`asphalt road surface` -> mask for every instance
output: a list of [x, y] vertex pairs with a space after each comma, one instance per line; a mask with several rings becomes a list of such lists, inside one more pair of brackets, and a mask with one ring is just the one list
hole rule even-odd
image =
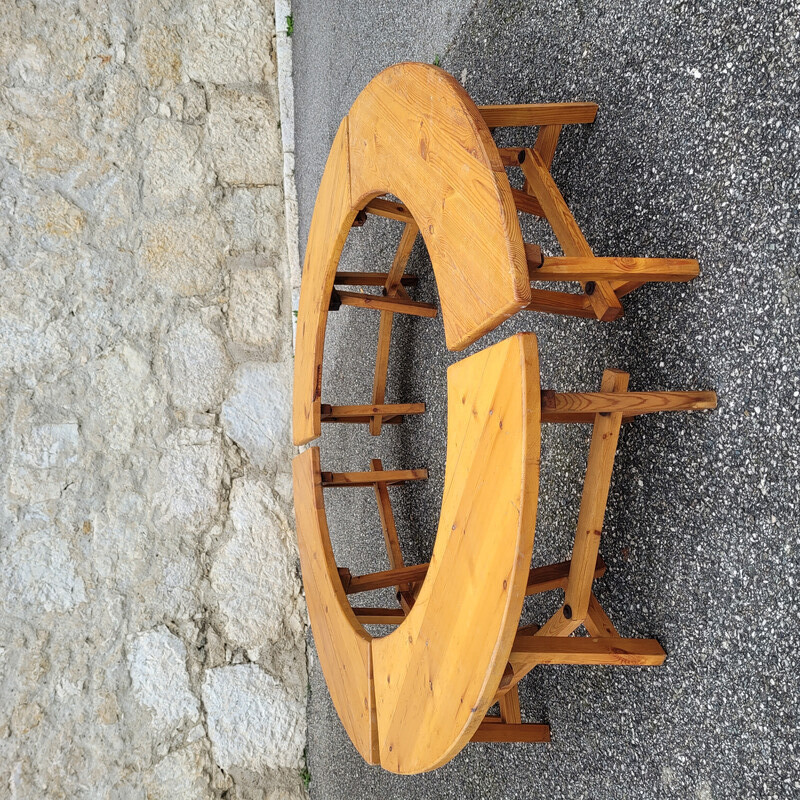
[[[479, 103], [593, 100], [601, 106], [594, 125], [565, 127], [552, 171], [597, 255], [698, 257], [702, 275], [690, 284], [651, 284], [623, 300], [627, 315], [613, 324], [529, 313], [517, 315], [462, 354], [445, 350], [441, 319], [395, 318], [387, 402], [425, 401], [428, 411], [372, 439], [365, 426], [327, 426], [320, 441], [325, 470], [368, 469], [370, 457], [382, 457], [387, 468], [429, 467], [430, 480], [390, 490], [408, 563], [429, 559], [441, 501], [445, 453], [446, 367], [463, 356], [524, 329], [538, 333], [543, 385], [561, 391], [596, 391], [604, 367], [625, 368], [631, 375], [630, 389], [717, 389], [720, 405], [716, 411], [650, 415], [622, 428], [601, 548], [609, 569], [594, 590], [622, 635], [657, 637], [669, 654], [663, 668], [538, 667], [520, 685], [523, 721], [548, 721], [553, 734], [550, 745], [472, 744], [437, 772], [404, 778], [365, 764], [351, 745], [333, 709], [313, 648], [308, 724], [309, 791], [316, 800], [459, 798], [800, 798], [798, 557], [800, 553], [800, 266], [798, 236], [800, 106], [798, 88], [799, 9], [797, 3], [701, 1], [431, 2], [296, 0], [293, 4], [297, 158], [301, 251], [305, 242], [318, 184], [335, 130], [357, 94], [375, 73], [398, 60], [439, 61]], [[534, 566], [564, 559], [570, 554], [588, 448], [589, 426], [545, 426]], [[328, 319], [323, 400], [330, 403], [370, 402], [378, 314], [346, 307]], [[328, 491], [326, 499], [336, 561], [357, 573], [389, 568], [371, 490]], [[401, 223], [373, 218], [349, 236], [341, 268], [386, 270], [399, 239]], [[430, 263], [419, 237], [408, 268], [420, 277], [415, 299], [437, 301]], [[559, 604], [558, 593], [527, 599], [523, 620], [542, 622]], [[526, 219], [522, 234], [552, 254], [560, 253], [547, 225]], [[504, 145], [530, 144], [533, 131], [501, 130]]]

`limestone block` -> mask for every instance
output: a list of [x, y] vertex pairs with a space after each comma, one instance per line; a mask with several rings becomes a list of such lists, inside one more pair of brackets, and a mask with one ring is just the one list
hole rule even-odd
[[129, 452], [137, 437], [151, 426], [151, 413], [157, 401], [157, 391], [152, 382], [149, 362], [139, 350], [127, 344], [122, 344], [92, 364], [90, 370], [90, 379], [92, 404], [82, 425], [82, 430], [88, 443], [98, 451]]
[[276, 267], [285, 262], [286, 254], [283, 191], [279, 186], [267, 186], [255, 189], [237, 187], [227, 189], [218, 206], [219, 212], [229, 234], [231, 251], [240, 253], [251, 252], [262, 254]]
[[207, 207], [201, 207], [193, 213], [145, 221], [142, 226], [142, 241], [139, 253], [140, 262], [153, 279], [159, 284], [185, 296], [204, 294], [212, 289], [218, 277], [220, 268], [220, 258], [225, 252], [227, 245], [224, 229], [215, 214]]
[[162, 736], [178, 729], [190, 726], [200, 719], [199, 700], [191, 693], [186, 665], [186, 650], [182, 641], [163, 626], [134, 635], [129, 643], [128, 666], [134, 698], [152, 713], [153, 724]]
[[242, 448], [253, 463], [260, 468], [276, 469], [285, 463], [289, 453], [291, 432], [291, 376], [289, 366], [282, 362], [271, 364], [267, 363], [247, 362], [239, 366], [234, 374], [232, 390], [223, 404], [221, 418], [225, 432]]
[[282, 184], [283, 160], [278, 126], [279, 114], [278, 105], [273, 92], [239, 91], [223, 88], [216, 88], [208, 91], [210, 108], [208, 124], [211, 154], [220, 182], [227, 185], [248, 185], [252, 186], [277, 185]]
[[225, 771], [239, 768], [258, 772], [268, 769], [301, 767], [305, 737], [305, 705], [289, 694], [277, 680], [254, 664], [242, 664], [207, 670], [202, 690], [213, 754], [216, 763]]
[[12, 460], [7, 479], [7, 490], [10, 496], [27, 503], [58, 498], [65, 484], [69, 482], [69, 470], [78, 461], [79, 441], [79, 432], [77, 422], [35, 425], [29, 433], [22, 437], [19, 450]]
[[213, 556], [210, 574], [211, 585], [216, 595], [221, 629], [229, 641], [240, 647], [258, 648], [281, 637], [284, 631], [287, 616], [295, 612], [300, 588], [295, 566], [296, 557], [289, 525], [266, 480], [244, 477], [232, 482], [229, 506], [228, 538]]
[[192, 531], [200, 531], [207, 527], [219, 510], [223, 459], [220, 437], [209, 429], [194, 429], [184, 428], [170, 435], [164, 443], [165, 453], [158, 464], [163, 486], [155, 493], [156, 517], [161, 524], [173, 521]]
[[272, 53], [272, 41], [274, 26], [271, 4], [250, 0], [235, 2], [228, 0], [191, 0], [187, 4], [187, 30], [183, 42], [183, 60], [188, 77], [201, 82], [219, 84], [244, 83], [265, 83], [274, 80], [275, 74]]
[[231, 368], [231, 364], [223, 342], [210, 328], [194, 315], [188, 316], [169, 332], [165, 338], [167, 362], [173, 404], [180, 408], [201, 411], [209, 411], [216, 408], [221, 404]]
[[8, 549], [0, 562], [0, 585], [4, 587], [0, 596], [7, 613], [24, 618], [31, 614], [37, 615], [53, 612], [68, 612], [87, 600], [84, 581], [78, 574], [67, 543], [64, 539], [53, 534], [45, 517], [40, 520], [40, 527], [27, 533]]
[[251, 259], [246, 262], [253, 266], [241, 266], [232, 269], [230, 280], [230, 299], [228, 313], [228, 324], [231, 337], [235, 343], [257, 348], [261, 351], [260, 356], [262, 360], [277, 361], [281, 359], [289, 339], [289, 323], [284, 300], [284, 284], [278, 271], [263, 264], [262, 260], [255, 261]]
[[150, 117], [140, 125], [138, 132], [143, 155], [142, 173], [143, 177], [142, 195], [145, 213], [153, 213], [163, 210], [187, 211], [202, 202], [214, 180], [212, 171], [205, 167], [198, 156], [202, 130], [199, 126], [187, 125], [174, 121]]
[[181, 798], [192, 798], [192, 800], [201, 800], [215, 796], [209, 788], [209, 778], [206, 768], [208, 757], [202, 743], [196, 742], [186, 747], [170, 753], [153, 768], [146, 773], [144, 783], [148, 800], [177, 800]]

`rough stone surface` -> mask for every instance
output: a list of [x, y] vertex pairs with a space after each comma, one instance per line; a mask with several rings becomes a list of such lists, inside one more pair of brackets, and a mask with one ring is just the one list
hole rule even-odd
[[[289, 282], [285, 245], [272, 3], [253, 0], [156, 0], [44, 3], [21, 0], [0, 7], [0, 398], [0, 798], [300, 798], [305, 794], [298, 769], [304, 761], [306, 671], [303, 609], [290, 511], [288, 406], [291, 368]], [[275, 417], [256, 391], [267, 385]], [[221, 421], [225, 401], [233, 423]]]
[[228, 772], [243, 770], [255, 772], [271, 769], [299, 767], [301, 763], [302, 745], [305, 740], [303, 703], [286, 691], [282, 684], [255, 664], [243, 664], [208, 670], [202, 690], [212, 747], [217, 763]]

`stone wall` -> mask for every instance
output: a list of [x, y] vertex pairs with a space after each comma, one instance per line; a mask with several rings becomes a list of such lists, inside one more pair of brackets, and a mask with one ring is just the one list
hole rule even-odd
[[273, 12], [270, 0], [7, 0], [0, 7], [0, 442], [0, 798], [301, 798], [307, 684], [304, 639], [305, 618], [290, 511], [291, 300], [285, 230]]

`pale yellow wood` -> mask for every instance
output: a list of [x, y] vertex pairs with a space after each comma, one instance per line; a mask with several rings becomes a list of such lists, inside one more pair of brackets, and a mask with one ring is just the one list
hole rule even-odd
[[349, 112], [349, 129], [352, 201], [362, 207], [380, 191], [399, 198], [418, 224], [428, 250], [436, 279], [447, 347], [460, 351], [528, 303], [530, 292], [521, 235], [506, 174], [489, 131], [477, 108], [456, 79], [437, 67], [406, 62], [389, 68], [374, 77], [355, 101]]
[[539, 372], [535, 335], [520, 334], [462, 360], [448, 369], [448, 433], [445, 484], [436, 542], [428, 573], [415, 604], [401, 626], [385, 638], [373, 641], [373, 651], [381, 765], [390, 771], [407, 774], [433, 769], [447, 762], [471, 739], [491, 704], [507, 662], [525, 596], [535, 526], [539, 455]]
[[583, 421], [590, 415], [607, 412], [621, 412], [625, 418], [642, 414], [668, 411], [714, 409], [718, 401], [714, 391], [673, 391], [559, 393], [548, 391], [542, 393], [542, 422], [567, 421], [573, 418], [577, 421]]
[[334, 560], [325, 516], [319, 465], [319, 448], [310, 448], [293, 459], [293, 470], [296, 528], [308, 612], [320, 662], [334, 705], [344, 727], [357, 750], [368, 763], [379, 764], [377, 729], [375, 722], [370, 641], [371, 637], [356, 618], [348, 603]]

